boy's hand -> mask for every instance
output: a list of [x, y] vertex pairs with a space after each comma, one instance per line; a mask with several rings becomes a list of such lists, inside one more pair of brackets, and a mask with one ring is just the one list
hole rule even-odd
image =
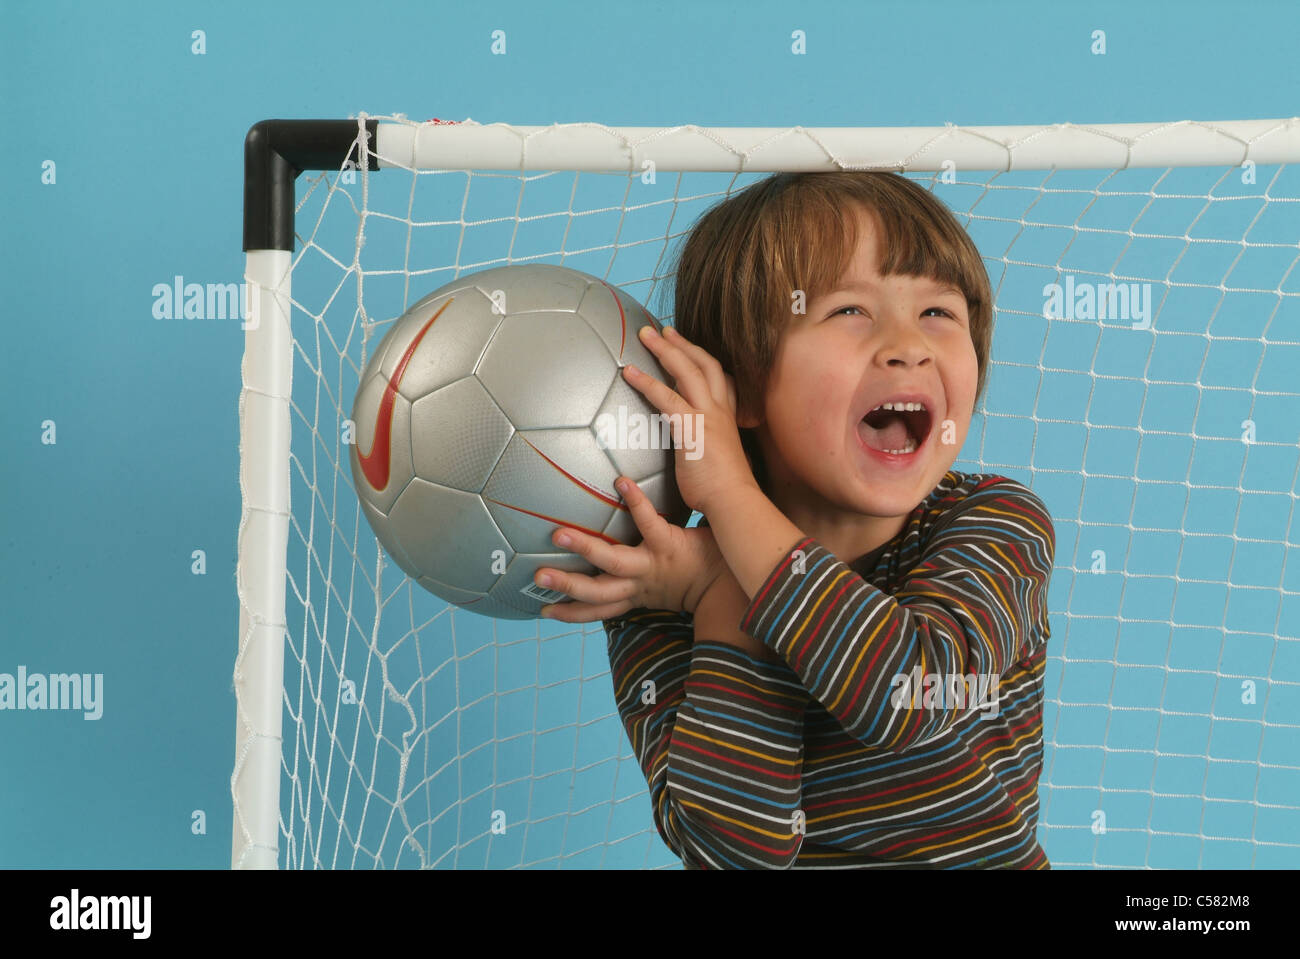
[[675, 429], [675, 478], [684, 503], [708, 516], [711, 505], [721, 497], [728, 497], [745, 484], [758, 487], [742, 445], [737, 425], [737, 398], [733, 379], [710, 353], [688, 341], [671, 327], [665, 327], [665, 335], [658, 335], [650, 325], [639, 330], [639, 338], [674, 379], [675, 391], [644, 371], [624, 367], [625, 379], [662, 413], [691, 419], [696, 450], [684, 450], [682, 438]]
[[[609, 619], [632, 609], [645, 608], [693, 613], [702, 595], [726, 567], [710, 528], [682, 528], [667, 522], [631, 478], [621, 478], [628, 485], [623, 497], [644, 539], [638, 546], [614, 545], [571, 528], [558, 529], [552, 538], [556, 545], [576, 553], [605, 573], [593, 576], [546, 568], [538, 569], [535, 581], [542, 586], [560, 590], [576, 600], [543, 606], [542, 618], [578, 623]], [[551, 583], [540, 582], [543, 575], [551, 577]], [[559, 540], [564, 535], [571, 539], [567, 544]]]

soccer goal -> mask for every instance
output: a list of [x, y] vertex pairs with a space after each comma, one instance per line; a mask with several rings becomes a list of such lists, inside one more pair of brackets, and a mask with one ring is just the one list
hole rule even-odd
[[893, 169], [917, 180], [947, 203], [981, 248], [996, 296], [996, 325], [988, 389], [955, 469], [1012, 476], [1037, 491], [1056, 527], [1039, 837], [1054, 867], [1300, 867], [1300, 556], [1296, 493], [1300, 440], [1300, 120], [890, 129], [612, 128], [592, 123], [532, 127], [364, 116], [340, 121], [262, 121], [246, 136], [244, 243], [249, 300], [239, 404], [241, 508], [237, 564], [236, 752], [232, 778], [234, 867], [339, 868], [445, 867], [666, 868], [679, 864], [654, 829], [645, 782], [616, 713], [602, 626], [494, 620], [448, 606], [411, 581], [384, 555], [359, 510], [348, 464], [349, 418], [361, 368], [385, 332], [410, 304], [462, 273], [514, 263], [558, 263], [606, 278], [671, 323], [673, 248], [704, 209], [773, 170]]

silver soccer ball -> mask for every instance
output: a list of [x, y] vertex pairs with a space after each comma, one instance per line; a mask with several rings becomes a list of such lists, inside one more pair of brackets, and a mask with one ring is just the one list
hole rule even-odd
[[639, 442], [610, 442], [611, 437], [636, 438], [637, 431], [609, 432], [610, 425], [635, 421], [663, 426], [657, 409], [623, 379], [620, 368], [630, 363], [670, 385], [672, 380], [637, 338], [639, 327], [660, 324], [633, 298], [600, 278], [556, 265], [513, 265], [462, 276], [421, 299], [393, 324], [366, 364], [354, 404], [355, 441], [350, 450], [353, 478], [363, 511], [383, 548], [406, 574], [440, 599], [483, 615], [505, 619], [536, 619], [542, 605], [567, 598], [532, 583], [537, 568], [544, 566], [594, 575], [599, 572], [578, 555], [557, 549], [550, 539], [557, 526], [569, 526], [631, 546], [642, 538], [613, 483], [620, 474], [632, 477], [668, 521], [684, 526], [690, 515], [676, 487], [672, 446], [660, 430], [639, 431]]

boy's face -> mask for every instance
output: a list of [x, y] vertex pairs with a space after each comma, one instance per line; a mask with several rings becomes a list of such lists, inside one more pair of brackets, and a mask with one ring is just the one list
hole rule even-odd
[[[860, 212], [858, 244], [845, 275], [833, 290], [808, 299], [805, 315], [794, 315], [780, 342], [765, 401], [764, 420], [740, 418], [740, 426], [757, 426], [774, 502], [799, 527], [848, 562], [897, 535], [907, 515], [934, 489], [956, 458], [969, 429], [979, 372], [964, 295], [925, 278], [877, 275], [878, 233], [874, 218]], [[899, 396], [924, 396], [927, 416], [909, 412], [909, 430], [924, 430], [921, 444], [910, 455], [875, 452], [872, 445], [905, 450], [909, 441], [898, 425], [878, 431], [861, 422], [874, 406]]]

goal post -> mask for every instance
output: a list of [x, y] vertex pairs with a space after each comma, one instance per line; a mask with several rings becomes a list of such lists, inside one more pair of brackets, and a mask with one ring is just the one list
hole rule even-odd
[[246, 136], [243, 240], [249, 298], [239, 402], [241, 507], [237, 551], [238, 626], [232, 856], [233, 868], [669, 864], [613, 703], [601, 624], [503, 623], [450, 607], [411, 582], [385, 556], [359, 513], [347, 463], [351, 406], [361, 368], [383, 334], [411, 302], [462, 273], [515, 262], [564, 263], [619, 284], [664, 320], [671, 316], [670, 252], [702, 210], [771, 171], [892, 170], [917, 179], [947, 202], [981, 249], [994, 288], [997, 317], [989, 389], [955, 469], [1014, 475], [1043, 496], [1057, 528], [1040, 833], [1054, 866], [1275, 866], [1300, 864], [1300, 629], [1295, 498], [1300, 402], [1293, 371], [1300, 356], [1300, 118], [1085, 125], [883, 128], [614, 128], [594, 123], [517, 126], [362, 116], [337, 120], [264, 120]]
[[[285, 612], [285, 567], [289, 529], [290, 395], [292, 384], [291, 290], [297, 177], [305, 170], [337, 170], [353, 155], [369, 165], [367, 151], [355, 152], [360, 130], [356, 121], [270, 120], [253, 125], [245, 139], [243, 245], [246, 255], [245, 280], [249, 287], [239, 411], [241, 514], [237, 551], [237, 590], [240, 602], [238, 651], [234, 674], [237, 710], [235, 771], [232, 780], [234, 823], [232, 862], [236, 867], [275, 867], [278, 848]], [[373, 138], [375, 122], [361, 125]]]

